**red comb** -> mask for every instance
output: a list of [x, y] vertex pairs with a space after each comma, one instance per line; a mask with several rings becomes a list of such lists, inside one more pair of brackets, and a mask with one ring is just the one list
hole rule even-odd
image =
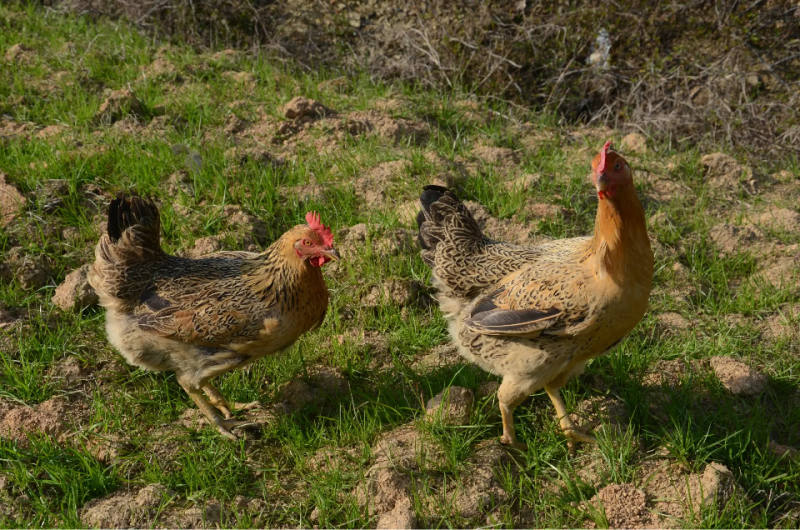
[[320, 215], [316, 212], [308, 212], [305, 218], [309, 227], [316, 232], [322, 239], [325, 246], [330, 248], [333, 244], [334, 238], [332, 231], [327, 227], [320, 222]]
[[600, 153], [600, 161], [597, 167], [597, 172], [600, 173], [604, 171], [605, 169], [606, 155], [611, 144], [610, 140], [604, 144], [603, 148]]

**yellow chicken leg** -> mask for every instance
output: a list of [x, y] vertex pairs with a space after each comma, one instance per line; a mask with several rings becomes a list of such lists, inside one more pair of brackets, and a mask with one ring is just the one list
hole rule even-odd
[[574, 423], [571, 419], [558, 389], [545, 386], [545, 390], [550, 398], [556, 410], [559, 419], [560, 425], [566, 437], [574, 442], [597, 443], [597, 439], [593, 436], [581, 431]]
[[[203, 387], [203, 390], [208, 397], [209, 402], [215, 407], [224, 415], [225, 419], [229, 419], [233, 417], [233, 414], [224, 396], [210, 383], [206, 383]], [[261, 403], [257, 401], [247, 403], [234, 402], [235, 409], [240, 410], [250, 410], [261, 407]]]
[[237, 425], [241, 425], [246, 423], [227, 418], [225, 419], [221, 418], [209, 401], [203, 395], [199, 389], [193, 388], [189, 385], [181, 382], [179, 378], [179, 382], [201, 411], [223, 436], [232, 440], [238, 440], [238, 437], [229, 430]]
[[227, 402], [223, 395], [210, 383], [206, 383], [203, 387], [203, 390], [207, 396], [210, 403], [222, 413], [225, 419], [231, 419], [233, 415]]
[[529, 393], [526, 385], [521, 384], [517, 381], [511, 378], [504, 378], [498, 391], [498, 400], [502, 418], [503, 432], [501, 439], [501, 443], [523, 451], [527, 451], [527, 445], [517, 441], [514, 423], [514, 410], [518, 406], [526, 399]]

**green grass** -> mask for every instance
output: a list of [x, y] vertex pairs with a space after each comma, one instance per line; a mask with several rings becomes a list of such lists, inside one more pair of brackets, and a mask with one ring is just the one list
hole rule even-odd
[[[401, 226], [393, 203], [367, 209], [352, 183], [382, 161], [406, 160], [409, 167], [392, 183], [391, 196], [401, 202], [415, 199], [421, 187], [447, 171], [461, 177], [461, 197], [481, 202], [496, 218], [518, 220], [527, 203], [552, 203], [569, 210], [570, 215], [532, 223], [534, 234], [561, 238], [591, 234], [596, 205], [586, 179], [589, 160], [604, 139], [590, 135], [572, 142], [551, 119], [495, 103], [488, 120], [472, 120], [455, 104], [469, 94], [423, 91], [411, 85], [374, 84], [367, 75], [347, 78], [343, 86], [322, 84], [336, 74], [298, 70], [262, 56], [205, 54], [180, 46], [162, 46], [123, 23], [60, 15], [17, 4], [0, 6], [0, 52], [20, 42], [32, 50], [22, 62], [6, 62], [0, 72], [0, 112], [14, 122], [65, 126], [62, 134], [47, 139], [33, 134], [0, 137], [1, 170], [32, 199], [21, 220], [0, 230], [0, 256], [19, 246], [26, 255], [52, 259], [56, 284], [70, 271], [91, 260], [103, 211], [88, 185], [110, 193], [130, 187], [161, 199], [163, 244], [169, 252], [190, 249], [198, 238], [223, 234], [226, 248], [243, 249], [246, 233], [229, 226], [221, 214], [226, 204], [240, 205], [265, 223], [267, 243], [303, 219], [305, 212], [316, 208], [335, 230], [368, 222], [371, 236], [356, 255], [325, 271], [333, 299], [322, 328], [301, 338], [288, 352], [219, 378], [218, 387], [230, 400], [276, 403], [285, 384], [306, 374], [309, 366], [322, 363], [341, 370], [352, 389], [346, 397], [279, 417], [252, 440], [231, 443], [209, 428], [194, 430], [174, 426], [193, 405], [170, 374], [152, 374], [127, 366], [105, 340], [103, 311], [62, 312], [50, 302], [55, 284], [26, 290], [16, 281], [0, 284], [0, 308], [25, 315], [22, 326], [0, 333], [0, 400], [33, 406], [60, 395], [87, 407], [73, 435], [62, 441], [34, 435], [27, 441], [0, 440], [0, 481], [0, 527], [81, 527], [80, 509], [88, 500], [157, 482], [176, 492], [178, 506], [209, 498], [228, 506], [240, 495], [265, 500], [266, 512], [239, 516], [235, 526], [284, 526], [361, 527], [376, 523], [352, 493], [368, 469], [375, 441], [386, 431], [413, 421], [445, 454], [435, 468], [408, 471], [415, 479], [414, 503], [419, 525], [443, 527], [486, 525], [486, 518], [464, 519], [447, 493], [470, 477], [475, 449], [501, 435], [496, 399], [489, 395], [478, 404], [467, 427], [423, 422], [423, 401], [454, 384], [474, 390], [495, 377], [462, 362], [432, 369], [417, 362], [433, 348], [449, 341], [444, 319], [435, 304], [399, 306], [387, 300], [366, 308], [361, 301], [371, 288], [396, 279], [426, 283], [430, 275], [414, 248], [387, 255], [379, 249], [388, 232]], [[651, 310], [616, 351], [591, 363], [585, 375], [569, 384], [563, 393], [571, 411], [587, 398], [604, 396], [624, 402], [630, 417], [619, 436], [603, 430], [598, 448], [582, 447], [571, 457], [547, 397], [540, 392], [516, 411], [516, 426], [529, 451], [515, 456], [513, 465], [494, 470], [507, 500], [488, 510], [500, 526], [558, 527], [607, 524], [606, 515], [583, 504], [608, 483], [642, 483], [642, 466], [657, 453], [699, 473], [708, 462], [720, 462], [733, 471], [742, 494], [722, 510], [707, 510], [680, 525], [710, 527], [798, 527], [800, 462], [779, 461], [766, 449], [769, 440], [800, 447], [800, 345], [797, 337], [768, 341], [759, 330], [763, 319], [782, 313], [796, 329], [798, 318], [785, 305], [797, 301], [797, 285], [780, 288], [750, 280], [764, 256], [747, 250], [721, 258], [707, 234], [710, 227], [728, 218], [741, 222], [746, 206], [713, 193], [704, 183], [697, 152], [676, 153], [658, 146], [632, 159], [633, 165], [681, 182], [689, 190], [673, 199], [647, 201], [648, 216], [664, 212], [674, 223], [650, 228], [663, 248], [657, 254]], [[370, 109], [378, 100], [401, 99], [407, 104], [389, 115], [427, 123], [431, 135], [422, 145], [394, 144], [374, 134], [343, 135], [335, 152], [320, 154], [310, 142], [289, 151], [265, 138], [238, 140], [285, 157], [286, 163], [278, 167], [232, 157], [236, 142], [221, 131], [233, 114], [251, 124], [282, 119], [281, 106], [298, 94], [317, 99], [340, 112]], [[748, 398], [731, 396], [701, 364], [714, 354], [738, 357], [760, 367], [772, 379], [765, 394]], [[98, 123], [95, 117], [108, 92], [129, 87], [144, 104], [144, 116], [126, 118], [137, 132]], [[690, 360], [694, 367], [675, 388], [647, 386], [644, 379], [663, 360]], [[475, 163], [471, 149], [480, 144], [514, 149], [520, 161], [511, 168]], [[308, 465], [320, 449], [349, 449], [357, 456], [325, 471]], [[670, 334], [659, 333], [658, 315], [669, 310], [697, 322], [689, 329]], [[52, 212], [46, 208], [41, 185], [51, 179], [65, 179], [69, 192]], [[63, 360], [77, 358], [89, 378], [65, 388], [57, 378]], [[102, 463], [91, 445], [104, 436], [122, 443], [118, 456]], [[325, 198], [301, 201], [287, 189], [312, 182], [325, 184]], [[524, 192], [507, 192], [504, 182], [527, 173], [540, 174], [539, 184]], [[375, 332], [385, 338], [386, 352], [368, 348], [346, 333]], [[185, 172], [195, 193], [169, 193], [166, 180], [179, 170]], [[150, 75], [147, 68], [158, 56], [170, 60], [180, 77]], [[578, 474], [584, 463], [597, 460], [602, 470], [594, 482]], [[223, 74], [229, 70], [253, 73], [256, 83], [250, 88]], [[800, 244], [797, 234], [775, 233], [776, 240], [787, 246]], [[530, 123], [526, 132], [511, 125], [502, 114]], [[785, 160], [784, 167], [798, 178], [797, 161]], [[534, 144], [521, 141], [531, 130], [542, 136]], [[726, 315], [742, 315], [743, 325], [729, 324]], [[644, 179], [636, 179], [641, 192], [650, 194]], [[447, 162], [444, 166], [431, 162], [433, 152]]]

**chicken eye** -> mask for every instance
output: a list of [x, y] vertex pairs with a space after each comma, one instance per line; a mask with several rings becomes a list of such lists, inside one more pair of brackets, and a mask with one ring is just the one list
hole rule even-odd
[[312, 244], [309, 239], [305, 239], [303, 242], [304, 245], [307, 246], [312, 246]]
[[615, 164], [614, 168], [615, 170], [619, 170], [621, 168], [621, 164], [619, 162]]

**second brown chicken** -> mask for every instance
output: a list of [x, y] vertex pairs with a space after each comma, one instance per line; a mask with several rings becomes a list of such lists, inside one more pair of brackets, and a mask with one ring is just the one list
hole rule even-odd
[[99, 296], [100, 304], [107, 310], [106, 327], [109, 340], [130, 364], [152, 371], [175, 371], [179, 383], [218, 431], [230, 439], [237, 439], [230, 429], [236, 425], [229, 404], [211, 382], [212, 378], [235, 369], [243, 368], [260, 358], [287, 349], [303, 334], [321, 324], [328, 308], [328, 291], [320, 269], [325, 263], [338, 258], [331, 230], [320, 222], [319, 215], [311, 212], [306, 215], [307, 224], [294, 226], [260, 254], [248, 252], [220, 252], [193, 259], [169, 255], [161, 249], [159, 212], [154, 202], [143, 197], [122, 195], [110, 203], [107, 234], [103, 234], [95, 250], [96, 259], [89, 274], [89, 281]]
[[599, 200], [593, 236], [557, 240], [533, 248], [486, 239], [472, 215], [453, 193], [439, 186], [426, 186], [421, 196], [422, 211], [417, 215], [422, 258], [432, 269], [432, 282], [438, 290], [437, 298], [449, 324], [449, 331], [462, 356], [486, 370], [503, 377], [498, 392], [503, 428], [502, 443], [524, 448], [516, 439], [513, 417], [514, 409], [534, 392], [544, 388], [553, 403], [563, 431], [573, 441], [592, 442], [596, 439], [573, 424], [559, 391], [571, 378], [583, 372], [588, 361], [613, 349], [634, 327], [646, 312], [651, 288], [654, 260], [646, 228], [644, 211], [634, 188], [631, 166], [621, 155], [610, 150], [608, 141], [592, 162], [592, 178]]

